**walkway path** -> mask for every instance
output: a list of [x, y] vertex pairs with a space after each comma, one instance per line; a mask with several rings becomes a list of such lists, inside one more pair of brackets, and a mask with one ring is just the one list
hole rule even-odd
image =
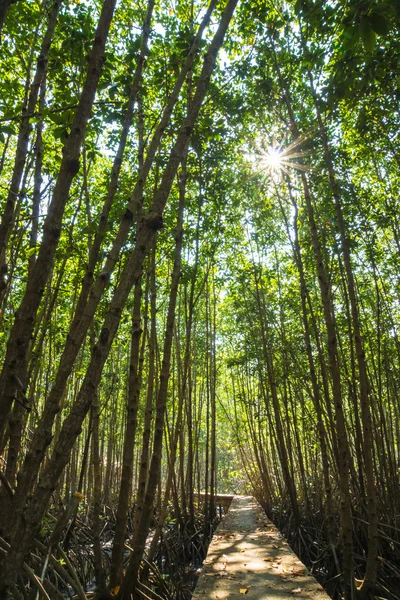
[[268, 519], [259, 504], [250, 496], [234, 496], [229, 511], [220, 524], [211, 542], [206, 559], [194, 593], [193, 600], [223, 600], [227, 599], [262, 600], [329, 600], [329, 596], [310, 574], [278, 531]]

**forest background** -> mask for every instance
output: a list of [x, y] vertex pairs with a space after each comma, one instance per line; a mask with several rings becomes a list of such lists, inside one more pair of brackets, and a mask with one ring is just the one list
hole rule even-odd
[[[400, 400], [399, 283], [399, 2], [244, 1], [158, 1], [0, 0], [0, 184], [2, 204], [0, 231], [0, 431], [1, 487], [0, 593], [27, 594], [21, 572], [32, 569], [55, 598], [54, 582], [46, 576], [50, 557], [58, 561], [67, 523], [83, 517], [93, 539], [92, 563], [97, 584], [126, 599], [135, 585], [155, 506], [158, 530], [153, 552], [166, 520], [191, 530], [198, 519], [213, 522], [216, 492], [251, 491], [312, 559], [321, 578], [331, 581], [332, 595], [397, 598], [400, 570], [398, 557]], [[99, 532], [113, 510], [112, 556], [107, 568]], [[127, 526], [133, 535], [128, 566], [123, 570]], [[39, 565], [30, 553], [42, 543]], [[202, 508], [195, 493], [205, 493]]]

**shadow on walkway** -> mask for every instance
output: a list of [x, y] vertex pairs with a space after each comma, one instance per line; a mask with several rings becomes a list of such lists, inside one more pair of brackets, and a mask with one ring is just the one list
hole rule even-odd
[[262, 508], [252, 496], [234, 496], [228, 513], [224, 518], [217, 529], [209, 547], [208, 553], [194, 593], [193, 600], [224, 600], [228, 598], [246, 598], [246, 600], [296, 600], [330, 600], [328, 595], [293, 552], [283, 537], [266, 516]]

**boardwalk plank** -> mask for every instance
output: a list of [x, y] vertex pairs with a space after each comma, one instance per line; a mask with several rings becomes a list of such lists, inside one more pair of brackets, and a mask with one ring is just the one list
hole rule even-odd
[[252, 496], [234, 496], [228, 513], [220, 524], [211, 542], [207, 556], [193, 596], [193, 600], [219, 600], [244, 598], [248, 600], [330, 600], [327, 594], [294, 553], [279, 532], [268, 519], [260, 506]]

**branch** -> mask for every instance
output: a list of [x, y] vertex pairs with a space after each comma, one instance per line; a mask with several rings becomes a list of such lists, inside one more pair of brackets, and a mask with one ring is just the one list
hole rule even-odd
[[[28, 118], [32, 118], [38, 116], [43, 116], [43, 111], [38, 111], [36, 112], [27, 114], [17, 115], [0, 119], [0, 123], [20, 120]], [[72, 105], [67, 105], [57, 108], [50, 109], [45, 111], [45, 114], [54, 114], [78, 108], [78, 104], [70, 104]], [[95, 105], [119, 105], [123, 104], [123, 101], [98, 101], [93, 103]]]
[[13, 499], [13, 494], [14, 496], [13, 490], [8, 480], [5, 475], [1, 470], [0, 472], [0, 480], [2, 483], [7, 492], [11, 499]]

